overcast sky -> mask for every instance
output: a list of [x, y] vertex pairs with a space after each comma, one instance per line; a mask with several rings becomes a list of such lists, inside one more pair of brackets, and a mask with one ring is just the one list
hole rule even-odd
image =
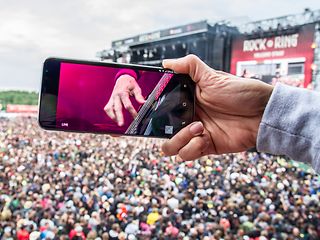
[[63, 0], [32, 0], [24, 1], [12, 0], [8, 1], [0, 0], [0, 89], [14, 89], [35, 90], [39, 89], [42, 64], [45, 58], [49, 56], [54, 56], [97, 60], [94, 54], [100, 50], [110, 47], [111, 41], [143, 33], [160, 29], [207, 19], [211, 21], [226, 19], [234, 19], [238, 18], [256, 20], [302, 12], [306, 6], [314, 10], [320, 8], [319, 0], [298, 1], [294, 0], [208, 0], [185, 0], [181, 1], [165, 0], [158, 1], [146, 0]]

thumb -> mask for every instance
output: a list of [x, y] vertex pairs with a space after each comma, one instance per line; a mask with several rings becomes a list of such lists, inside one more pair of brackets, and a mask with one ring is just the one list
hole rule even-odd
[[181, 58], [175, 59], [164, 59], [162, 63], [164, 68], [168, 68], [176, 72], [176, 73], [189, 74], [192, 79], [197, 83], [200, 79], [201, 75], [203, 75], [206, 71], [210, 70], [210, 67], [205, 64], [200, 58], [195, 55], [191, 54]]

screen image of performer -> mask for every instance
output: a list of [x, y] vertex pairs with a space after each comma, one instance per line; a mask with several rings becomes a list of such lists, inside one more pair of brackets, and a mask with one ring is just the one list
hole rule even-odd
[[105, 106], [104, 109], [109, 117], [116, 122], [119, 126], [123, 126], [124, 124], [123, 108], [125, 108], [131, 115], [134, 119], [137, 115], [137, 112], [130, 100], [130, 96], [134, 96], [137, 102], [141, 105], [146, 102], [144, 97], [143, 97], [141, 89], [137, 81], [140, 76], [139, 72], [131, 69], [122, 69], [115, 75], [115, 84], [111, 95], [109, 100]]
[[[179, 124], [179, 115], [182, 111], [178, 111], [179, 106], [180, 92], [181, 87], [178, 82], [170, 81], [173, 76], [172, 72], [163, 74], [157, 85], [149, 95], [145, 98], [141, 93], [141, 89], [139, 85], [139, 81], [140, 73], [131, 69], [122, 69], [115, 75], [115, 84], [110, 98], [104, 108], [108, 116], [116, 122], [121, 127], [124, 123], [123, 111], [124, 109], [130, 113], [134, 120], [126, 130], [126, 134], [135, 135], [149, 135], [147, 136], [173, 134], [176, 125]], [[140, 105], [138, 112], [131, 103], [130, 97], [133, 97]]]
[[189, 119], [193, 112], [187, 111], [187, 106], [180, 106], [183, 100], [188, 103], [193, 102], [193, 97], [189, 100], [188, 96], [194, 96], [190, 92], [193, 88], [188, 84], [181, 84], [188, 80], [185, 76], [176, 74], [153, 71], [138, 70], [130, 68], [122, 68], [76, 64], [70, 63], [62, 63], [61, 66], [59, 82], [59, 92], [57, 104], [56, 119], [56, 125], [58, 129], [89, 131], [96, 132], [118, 134], [155, 136], [170, 136], [178, 130], [181, 126], [181, 119]]

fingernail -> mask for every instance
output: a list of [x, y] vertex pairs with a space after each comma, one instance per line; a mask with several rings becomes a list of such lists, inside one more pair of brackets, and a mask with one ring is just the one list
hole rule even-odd
[[193, 135], [197, 136], [195, 135], [199, 135], [203, 133], [204, 128], [202, 122], [195, 122], [191, 125], [190, 130], [190, 131]]

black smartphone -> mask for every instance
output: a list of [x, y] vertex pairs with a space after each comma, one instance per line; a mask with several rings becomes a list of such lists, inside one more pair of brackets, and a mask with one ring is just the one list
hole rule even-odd
[[185, 126], [193, 121], [195, 108], [195, 84], [189, 76], [184, 74], [177, 74], [170, 70], [157, 67], [111, 63], [53, 58], [49, 58], [44, 61], [41, 90], [39, 98], [39, 113], [38, 120], [41, 127], [47, 130], [54, 130], [95, 133], [102, 133], [116, 135], [143, 136], [170, 138]]

